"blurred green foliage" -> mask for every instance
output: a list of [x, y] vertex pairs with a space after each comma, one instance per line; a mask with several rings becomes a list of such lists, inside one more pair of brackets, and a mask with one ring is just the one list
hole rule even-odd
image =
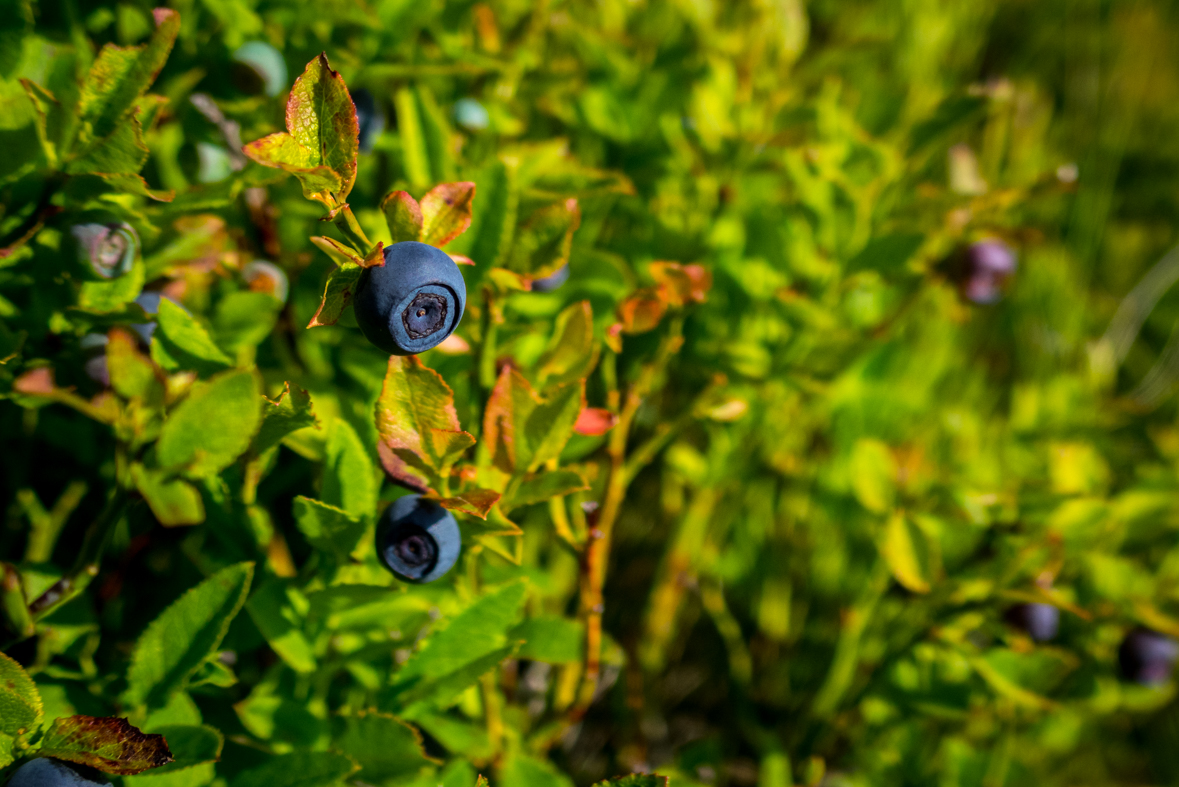
[[[66, 715], [119, 716], [168, 740], [177, 761], [161, 771], [115, 777], [128, 787], [455, 786], [563, 787], [646, 770], [686, 786], [1168, 784], [1179, 782], [1179, 709], [1174, 681], [1142, 686], [1119, 676], [1118, 646], [1135, 626], [1179, 637], [1179, 443], [1175, 399], [1179, 263], [1167, 254], [1179, 224], [1179, 16], [1163, 0], [809, 0], [287, 0], [178, 0], [168, 13], [130, 2], [0, 0], [0, 497], [7, 507], [0, 542], [6, 650], [0, 665], [0, 765], [44, 744], [36, 729]], [[347, 270], [360, 238], [390, 243], [382, 199], [467, 180], [476, 184], [470, 228], [445, 249], [467, 257], [468, 312], [454, 339], [414, 361], [392, 363], [363, 339], [346, 307], [337, 324], [311, 328], [332, 271]], [[420, 473], [460, 514], [465, 554], [438, 584], [403, 587], [378, 566], [371, 541], [376, 515], [404, 490], [387, 477], [392, 390], [441, 401], [428, 426], [478, 440], [461, 460], [432, 453]], [[246, 158], [242, 145], [283, 130], [290, 85], [323, 51], [354, 95], [365, 89], [382, 121], [365, 126], [349, 206], [357, 224], [333, 226], [294, 178]], [[989, 306], [964, 298], [971, 243], [1000, 240], [1018, 252], [1018, 270]], [[1060, 608], [1059, 634], [1043, 643], [1009, 620], [1027, 602]], [[82, 264], [78, 249], [101, 235], [106, 267]], [[528, 289], [567, 263], [567, 283]], [[80, 237], [78, 224], [117, 228]]]

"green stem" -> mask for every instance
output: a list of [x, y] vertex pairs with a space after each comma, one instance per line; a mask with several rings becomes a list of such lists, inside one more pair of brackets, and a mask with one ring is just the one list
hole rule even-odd
[[35, 631], [35, 625], [30, 615], [19, 572], [12, 565], [0, 563], [0, 601], [5, 623], [18, 641], [32, 636]]
[[348, 205], [346, 204], [335, 211], [334, 223], [362, 257], [368, 254], [374, 245], [367, 237]]
[[494, 387], [497, 376], [496, 363], [498, 322], [494, 295], [491, 287], [485, 287], [485, 305], [482, 330], [482, 341], [479, 365], [479, 381], [482, 388], [488, 391]]
[[102, 556], [116, 525], [122, 518], [130, 501], [128, 492], [120, 486], [113, 491], [104, 509], [86, 532], [80, 552], [72, 570], [30, 604], [29, 609], [34, 621], [39, 621], [63, 604], [71, 600], [83, 592], [98, 573]]

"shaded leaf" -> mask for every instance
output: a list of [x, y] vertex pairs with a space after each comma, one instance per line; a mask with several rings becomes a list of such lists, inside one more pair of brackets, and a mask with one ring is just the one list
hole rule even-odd
[[335, 324], [350, 301], [364, 269], [360, 265], [346, 264], [335, 269], [329, 276], [320, 305], [307, 327], [311, 328]]
[[294, 753], [274, 756], [266, 760], [263, 764], [240, 773], [230, 782], [231, 787], [328, 787], [342, 780], [358, 770], [357, 764], [347, 756], [325, 752], [302, 751]]
[[365, 530], [364, 524], [344, 511], [328, 504], [301, 496], [294, 498], [293, 511], [297, 525], [310, 544], [317, 549], [335, 555], [343, 561], [354, 550]]
[[509, 263], [507, 267], [533, 280], [546, 277], [554, 273], [568, 262], [572, 246], [573, 235], [580, 223], [580, 210], [576, 199], [571, 198], [560, 203], [543, 208], [533, 213], [517, 232]]
[[253, 573], [253, 563], [240, 563], [221, 570], [184, 594], [151, 623], [137, 642], [127, 677], [128, 686], [123, 700], [130, 705], [162, 706], [172, 693], [183, 688], [188, 680], [217, 649], [231, 622], [245, 601]]
[[[265, 583], [252, 593], [246, 604], [246, 610], [272, 649], [296, 672], [309, 673], [316, 669], [316, 657], [302, 630], [307, 602], [300, 592], [284, 580], [276, 578]], [[297, 606], [303, 610], [303, 615], [297, 610]]]
[[286, 436], [301, 429], [319, 425], [313, 410], [310, 394], [286, 381], [283, 391], [276, 400], [266, 399], [262, 406], [261, 424], [251, 446], [251, 452], [256, 455], [260, 455], [279, 443]]
[[550, 385], [558, 385], [586, 378], [596, 363], [597, 355], [594, 342], [592, 310], [589, 301], [582, 301], [569, 306], [561, 312], [556, 321], [553, 335], [538, 363], [536, 377], [538, 387], [543, 389]]
[[202, 375], [209, 375], [230, 367], [233, 363], [213, 341], [206, 330], [187, 312], [167, 298], [161, 298], [157, 315], [158, 329], [154, 332], [151, 350], [153, 360], [167, 371], [192, 370]]
[[[31, 735], [39, 729], [43, 713], [41, 697], [34, 682], [17, 662], [0, 651], [0, 732], [8, 737], [12, 743], [26, 735]], [[0, 741], [0, 752], [4, 751], [3, 741]]]
[[363, 444], [350, 424], [343, 419], [338, 418], [333, 421], [327, 441], [322, 490], [323, 502], [341, 509], [356, 519], [375, 514], [377, 490], [371, 460]]
[[112, 387], [120, 396], [129, 399], [136, 399], [155, 407], [162, 407], [166, 388], [166, 380], [161, 370], [144, 354], [139, 350], [137, 341], [129, 332], [118, 328], [110, 330], [105, 350], [107, 367]]
[[226, 372], [194, 387], [183, 402], [171, 413], [165, 422], [156, 447], [156, 459], [161, 467], [179, 470], [194, 476], [207, 476], [224, 469], [246, 451], [261, 419], [259, 382], [253, 372], [243, 370]]
[[220, 732], [214, 728], [206, 725], [192, 724], [170, 724], [156, 727], [152, 730], [163, 737], [173, 758], [172, 762], [155, 770], [154, 774], [168, 773], [206, 763], [214, 763], [220, 760], [224, 739]]
[[509, 638], [523, 642], [517, 653], [518, 657], [554, 664], [578, 662], [584, 655], [584, 625], [580, 621], [558, 616], [539, 616], [529, 618], [510, 630]]
[[420, 734], [410, 725], [388, 714], [365, 712], [343, 717], [337, 721], [338, 730], [334, 738], [334, 746], [356, 760], [360, 766], [359, 778], [370, 783], [379, 783], [386, 780], [416, 774], [422, 767], [437, 761], [428, 757], [423, 750]]
[[206, 514], [201, 494], [193, 484], [168, 471], [147, 468], [140, 463], [132, 464], [131, 472], [136, 488], [148, 504], [153, 514], [160, 523], [166, 526], [195, 525], [204, 521]]

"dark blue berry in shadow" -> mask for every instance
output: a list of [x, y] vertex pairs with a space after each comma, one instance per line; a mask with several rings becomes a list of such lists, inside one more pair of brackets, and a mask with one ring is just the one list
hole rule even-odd
[[410, 495], [397, 499], [384, 513], [376, 528], [376, 546], [379, 559], [391, 572], [404, 581], [415, 583], [431, 582], [445, 575], [456, 562], [461, 551], [461, 537], [457, 523], [452, 514], [433, 501], [425, 500], [419, 495]]

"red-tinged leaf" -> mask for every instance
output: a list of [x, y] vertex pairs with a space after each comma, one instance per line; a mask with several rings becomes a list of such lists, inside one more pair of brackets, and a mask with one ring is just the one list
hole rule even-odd
[[583, 408], [578, 416], [574, 429], [577, 433], [586, 436], [598, 436], [604, 434], [614, 427], [618, 420], [618, 416], [603, 408]]
[[286, 109], [287, 132], [273, 134], [245, 145], [242, 152], [260, 164], [290, 172], [300, 179], [305, 197], [319, 201], [331, 208], [345, 200], [355, 182], [358, 145], [358, 127], [355, 109], [343, 79], [330, 68], [326, 55], [322, 54], [310, 62], [291, 90]]
[[359, 265], [349, 263], [339, 267], [330, 274], [325, 289], [320, 305], [307, 327], [311, 328], [335, 324], [350, 301], [363, 270]]
[[604, 335], [604, 339], [606, 344], [614, 353], [622, 353], [622, 335], [624, 327], [622, 323], [614, 323], [608, 327]]
[[588, 300], [569, 305], [557, 318], [553, 334], [544, 353], [537, 362], [535, 377], [538, 387], [544, 389], [553, 384], [563, 384], [588, 377], [597, 360], [597, 347], [594, 341], [594, 331], [592, 309]]
[[476, 263], [470, 258], [464, 255], [449, 253], [448, 255], [456, 264], [463, 265], [475, 265]]
[[383, 242], [379, 241], [374, 247], [359, 263], [362, 268], [366, 268], [381, 267], [385, 265], [384, 248]]
[[504, 472], [514, 474], [534, 471], [546, 461], [559, 455], [572, 433], [577, 417], [584, 403], [584, 380], [553, 389], [545, 400], [537, 395], [524, 376], [507, 365], [501, 373], [488, 401], [485, 411], [484, 432], [495, 466]]
[[439, 505], [450, 510], [466, 513], [481, 519], [486, 519], [489, 511], [501, 497], [500, 493], [487, 489], [475, 488], [448, 498], [431, 498], [437, 501]]
[[452, 391], [438, 373], [427, 367], [415, 356], [391, 356], [381, 394], [376, 405], [376, 426], [380, 439], [378, 450], [382, 463], [391, 478], [409, 488], [424, 492], [437, 483], [437, 479], [457, 457], [455, 453], [465, 449], [475, 441], [460, 428]]
[[656, 290], [645, 289], [637, 292], [626, 298], [618, 307], [618, 314], [622, 327], [623, 332], [631, 334], [644, 333], [657, 327], [667, 308], [667, 303]]
[[655, 262], [650, 265], [649, 271], [657, 283], [662, 296], [670, 304], [680, 306], [690, 302], [703, 303], [712, 284], [711, 272], [699, 264], [683, 265], [673, 262]]
[[330, 67], [326, 54], [321, 53], [318, 57], [309, 62], [304, 72], [296, 81], [288, 98], [286, 110], [287, 131], [301, 146], [313, 150], [318, 158], [316, 162], [328, 167], [339, 176], [341, 187], [336, 195], [337, 201], [343, 202], [351, 191], [356, 175], [356, 159], [359, 148], [359, 128], [355, 107], [342, 77]]
[[530, 280], [536, 280], [552, 275], [569, 261], [574, 233], [580, 224], [580, 208], [576, 199], [570, 198], [563, 202], [548, 206], [534, 212], [519, 230], [512, 251], [508, 268], [520, 273]]
[[58, 390], [56, 386], [52, 369], [48, 367], [41, 367], [28, 371], [13, 383], [13, 388], [20, 393], [36, 396], [50, 396]]
[[452, 333], [441, 343], [435, 347], [435, 350], [447, 355], [459, 355], [468, 353], [471, 349], [470, 345], [467, 341], [457, 334]]
[[393, 243], [421, 240], [424, 221], [421, 206], [411, 195], [404, 191], [394, 191], [387, 195], [381, 203], [381, 208], [385, 215]]
[[133, 775], [171, 763], [173, 759], [163, 735], [146, 734], [130, 724], [126, 718], [77, 716], [56, 719], [43, 737], [39, 754], [88, 766], [107, 773], [122, 775]]
[[471, 204], [475, 195], [475, 184], [471, 182], [457, 182], [438, 185], [425, 195], [421, 202], [421, 211], [423, 219], [422, 241], [441, 248], [462, 233], [470, 226], [472, 219]]

